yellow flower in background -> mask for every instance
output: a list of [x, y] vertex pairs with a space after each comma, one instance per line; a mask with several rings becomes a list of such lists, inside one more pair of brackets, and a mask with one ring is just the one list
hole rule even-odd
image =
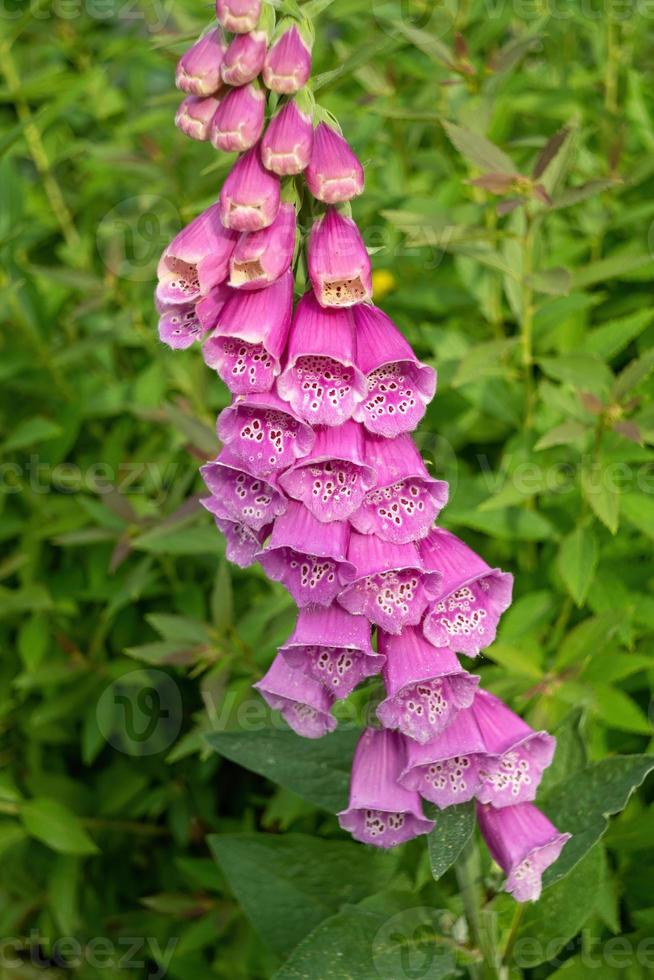
[[387, 294], [395, 289], [396, 285], [396, 278], [390, 270], [382, 269], [373, 271], [372, 277], [373, 287], [373, 292], [375, 299], [380, 299]]

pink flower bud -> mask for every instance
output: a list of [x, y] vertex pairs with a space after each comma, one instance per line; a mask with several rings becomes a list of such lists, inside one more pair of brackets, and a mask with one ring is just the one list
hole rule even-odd
[[182, 57], [178, 63], [176, 71], [176, 86], [182, 91], [198, 96], [206, 96], [215, 92], [222, 86], [221, 73], [221, 65], [226, 47], [220, 28], [215, 28], [198, 39], [195, 43]]
[[216, 12], [218, 20], [225, 30], [238, 34], [250, 32], [256, 27], [261, 11], [261, 0], [216, 0]]
[[284, 94], [290, 94], [296, 92], [305, 85], [310, 75], [311, 67], [311, 52], [296, 25], [292, 25], [281, 34], [268, 50], [263, 69], [263, 79], [266, 86], [273, 91]]
[[310, 117], [299, 109], [294, 101], [286, 104], [271, 120], [262, 139], [261, 152], [262, 160], [266, 168], [281, 176], [299, 173], [306, 168], [309, 162], [313, 140], [313, 125]]
[[344, 138], [326, 123], [320, 122], [315, 131], [310, 161], [305, 174], [308, 187], [314, 197], [329, 204], [347, 201], [362, 193], [364, 186], [364, 174], [362, 166]]
[[272, 175], [263, 167], [260, 157], [259, 145], [251, 148], [238, 159], [224, 182], [220, 195], [220, 210], [222, 222], [226, 227], [243, 232], [256, 231], [271, 225], [278, 213], [280, 202], [280, 186], [278, 178]]
[[193, 139], [200, 141], [205, 141], [209, 139], [212, 120], [219, 105], [219, 99], [214, 96], [203, 97], [187, 96], [180, 104], [175, 117], [175, 125], [186, 135]]
[[289, 269], [294, 252], [296, 232], [296, 214], [294, 206], [289, 203], [283, 203], [273, 223], [264, 229], [241, 236], [231, 257], [229, 283], [234, 288], [249, 290], [258, 289], [268, 286]]
[[357, 226], [352, 219], [342, 216], [333, 208], [329, 208], [324, 216], [313, 224], [308, 247], [308, 263], [309, 273], [316, 297], [323, 307], [349, 307], [359, 303], [369, 301], [372, 297], [372, 280], [370, 259]]
[[221, 101], [211, 124], [211, 142], [218, 149], [228, 152], [242, 152], [253, 147], [259, 138], [263, 129], [265, 114], [265, 96], [262, 90], [253, 83], [245, 86], [231, 89]]
[[178, 234], [164, 251], [157, 268], [158, 282], [156, 297], [159, 302], [166, 304], [190, 303], [207, 294], [212, 287], [224, 281], [227, 276], [229, 259], [236, 242], [236, 236], [224, 227], [219, 217], [219, 205], [213, 205], [197, 217]]
[[266, 32], [260, 30], [245, 34], [237, 34], [230, 43], [222, 62], [221, 69], [222, 80], [228, 85], [237, 86], [242, 86], [254, 80], [262, 70], [267, 49], [268, 38]]

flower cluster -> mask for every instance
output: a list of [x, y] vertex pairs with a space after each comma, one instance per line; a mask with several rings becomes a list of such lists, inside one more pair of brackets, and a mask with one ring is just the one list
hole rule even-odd
[[[298, 606], [296, 626], [256, 688], [299, 735], [317, 739], [336, 728], [332, 707], [370, 677], [381, 674], [386, 694], [375, 710], [380, 727], [365, 729], [354, 756], [349, 807], [339, 814], [340, 825], [361, 841], [388, 848], [430, 830], [434, 822], [423, 815], [421, 798], [443, 808], [476, 798], [480, 827], [493, 856], [508, 874], [507, 888], [521, 901], [538, 897], [542, 871], [556, 859], [566, 839], [532, 803], [542, 774], [553, 758], [554, 739], [544, 731], [534, 731], [459, 664], [459, 653], [473, 659], [494, 640], [499, 619], [511, 602], [512, 576], [488, 565], [452, 533], [434, 524], [449, 495], [446, 483], [431, 477], [411, 436], [436, 391], [436, 371], [420, 361], [389, 317], [372, 303], [371, 261], [347, 203], [364, 190], [363, 168], [333, 120], [315, 105], [309, 86], [312, 30], [305, 21], [283, 20], [275, 27], [272, 7], [257, 0], [217, 0], [218, 22], [179, 61], [176, 84], [186, 93], [175, 122], [187, 135], [239, 153], [216, 203], [189, 224], [168, 246], [159, 263], [156, 295], [161, 340], [176, 349], [200, 339], [205, 363], [217, 372], [234, 397], [216, 421], [223, 451], [201, 471], [210, 495], [202, 501], [225, 536], [228, 559], [243, 567], [258, 561], [268, 576], [284, 585]], [[306, 244], [306, 290], [294, 306], [294, 277], [304, 246], [299, 217], [311, 222]]]

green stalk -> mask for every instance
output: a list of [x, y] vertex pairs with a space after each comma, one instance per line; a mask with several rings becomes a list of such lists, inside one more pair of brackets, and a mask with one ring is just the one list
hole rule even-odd
[[483, 956], [483, 963], [468, 965], [473, 980], [500, 980], [501, 975], [498, 968], [498, 957], [493, 935], [484, 922], [483, 903], [483, 892], [481, 886], [481, 865], [478, 847], [475, 841], [471, 840], [464, 850], [455, 867], [457, 879], [463, 902], [470, 935], [470, 940]]

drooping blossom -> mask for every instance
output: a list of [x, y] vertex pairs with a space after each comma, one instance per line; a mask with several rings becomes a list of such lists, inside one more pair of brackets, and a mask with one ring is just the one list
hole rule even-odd
[[287, 272], [267, 288], [251, 291], [234, 291], [219, 313], [215, 328], [203, 346], [203, 357], [208, 366], [214, 368], [232, 393], [238, 395], [270, 391], [281, 369], [280, 360], [285, 347], [291, 320], [293, 283], [291, 273]]
[[272, 391], [239, 397], [219, 415], [217, 422], [218, 437], [240, 457], [247, 462], [253, 474], [264, 475], [281, 472], [309, 450], [313, 444], [315, 436], [311, 428], [295, 416], [290, 407]]
[[392, 731], [368, 728], [363, 733], [358, 743], [353, 762], [348, 807], [338, 814], [340, 825], [359, 841], [385, 848], [389, 848], [432, 830], [435, 823], [424, 816], [419, 795], [401, 786], [397, 780], [405, 765], [405, 748], [402, 736]]
[[189, 95], [181, 103], [175, 115], [175, 124], [180, 131], [191, 138], [200, 141], [209, 140], [212, 121], [220, 103], [220, 99], [215, 96], [200, 97]]
[[211, 123], [210, 136], [212, 144], [218, 149], [228, 152], [242, 152], [255, 146], [263, 130], [265, 115], [265, 96], [261, 88], [255, 82], [237, 88], [233, 88], [222, 98]]
[[320, 522], [300, 503], [289, 500], [286, 510], [274, 523], [269, 544], [259, 557], [261, 565], [268, 577], [283, 584], [288, 590], [299, 607], [316, 604], [326, 606], [332, 603], [345, 584], [354, 577], [355, 570], [347, 555], [349, 528], [347, 522], [333, 522], [327, 525]]
[[263, 80], [268, 89], [281, 94], [291, 94], [300, 90], [307, 82], [311, 69], [311, 50], [297, 25], [291, 21], [282, 21], [278, 35], [268, 50], [265, 59], [262, 74]]
[[541, 878], [545, 870], [556, 861], [564, 845], [572, 836], [568, 833], [561, 833], [537, 807], [529, 802], [499, 809], [485, 804], [478, 804], [477, 809], [478, 822], [485, 841], [493, 858], [508, 877], [504, 888], [519, 902], [534, 901], [540, 897], [542, 886]]
[[353, 616], [336, 604], [326, 607], [315, 605], [307, 606], [299, 610], [295, 629], [279, 650], [291, 666], [303, 670], [322, 684], [338, 699], [346, 698], [364, 679], [379, 673], [384, 660], [383, 656], [374, 651], [371, 644], [370, 623], [363, 616]]
[[226, 282], [222, 282], [209, 290], [206, 295], [201, 297], [195, 304], [195, 311], [202, 328], [204, 335], [215, 329], [222, 309], [233, 294], [233, 290], [228, 286]]
[[241, 235], [230, 258], [229, 271], [229, 283], [233, 288], [246, 290], [260, 289], [269, 285], [289, 270], [294, 251], [296, 238], [296, 214], [294, 206], [289, 203], [281, 203], [276, 219], [268, 227], [258, 231]]
[[242, 568], [253, 564], [262, 545], [270, 533], [271, 525], [256, 529], [247, 524], [235, 519], [222, 500], [213, 496], [200, 499], [201, 504], [213, 515], [216, 525], [225, 538], [226, 546], [226, 555], [229, 561]]
[[370, 432], [389, 438], [414, 430], [424, 416], [427, 405], [434, 395], [436, 387], [436, 373], [433, 368], [420, 362], [410, 346], [386, 314], [374, 306], [361, 304], [353, 309], [357, 339], [357, 364], [366, 377], [367, 389], [366, 397], [356, 410], [355, 418], [363, 423]]
[[280, 476], [280, 485], [289, 496], [302, 502], [319, 521], [347, 520], [360, 505], [366, 494], [375, 483], [375, 471], [365, 462], [363, 434], [359, 425], [349, 420], [339, 426], [318, 427], [312, 450]]
[[287, 352], [286, 365], [278, 381], [278, 393], [290, 403], [297, 416], [312, 425], [339, 425], [351, 417], [365, 393], [365, 380], [356, 364], [357, 354], [354, 328], [350, 312], [345, 310], [323, 309], [310, 291], [299, 302], [293, 319]]
[[407, 625], [418, 625], [427, 605], [439, 591], [440, 579], [438, 572], [425, 570], [415, 545], [411, 543], [400, 545], [381, 541], [373, 535], [362, 535], [352, 530], [350, 537], [348, 558], [357, 571], [353, 580], [339, 595], [338, 600], [349, 612], [365, 616], [375, 625], [389, 633], [399, 634]]
[[258, 23], [261, 12], [261, 0], [216, 0], [216, 14], [220, 23], [225, 30], [238, 34], [246, 33], [254, 30]]
[[334, 698], [323, 685], [303, 671], [292, 667], [282, 655], [278, 654], [262, 679], [253, 685], [264, 698], [271, 708], [279, 710], [287, 723], [298, 734], [307, 738], [318, 738], [335, 729], [337, 722], [330, 712]]
[[435, 528], [420, 544], [420, 552], [426, 567], [438, 569], [443, 575], [441, 592], [428, 611], [424, 624], [425, 635], [435, 646], [448, 646], [453, 652], [474, 656], [494, 641], [499, 618], [511, 603], [513, 577], [509, 574], [492, 568], [453, 533], [441, 528]]
[[243, 86], [252, 81], [259, 75], [262, 70], [267, 48], [268, 38], [267, 33], [262, 30], [254, 30], [249, 33], [237, 34], [231, 41], [224, 55], [220, 68], [222, 81], [226, 84], [232, 86]]
[[366, 494], [359, 507], [350, 517], [353, 527], [361, 533], [374, 534], [383, 540], [399, 544], [418, 541], [426, 535], [448, 499], [448, 486], [446, 482], [431, 477], [417, 448], [409, 435], [405, 434], [389, 439], [368, 434], [365, 440], [365, 459], [376, 475], [376, 486]]
[[270, 475], [264, 478], [252, 472], [247, 462], [227, 448], [223, 448], [217, 458], [201, 467], [200, 472], [210, 494], [220, 502], [225, 515], [231, 517], [235, 523], [244, 525], [255, 531], [259, 531], [272, 525], [274, 519], [285, 511], [287, 504], [286, 498], [277, 486], [274, 476]]
[[222, 84], [221, 73], [221, 65], [226, 49], [226, 45], [220, 28], [215, 28], [199, 38], [191, 48], [187, 50], [178, 63], [176, 71], [176, 86], [181, 90], [191, 95], [200, 96], [206, 96], [211, 95], [219, 90]]
[[399, 634], [379, 632], [379, 652], [386, 657], [383, 674], [387, 696], [377, 709], [378, 718], [386, 727], [398, 729], [404, 734], [421, 743], [427, 742], [445, 729], [461, 709], [469, 707], [474, 699], [480, 677], [470, 674], [461, 667], [455, 655], [446, 649], [435, 649], [425, 638], [419, 629], [407, 627]]
[[310, 160], [305, 173], [307, 185], [313, 196], [327, 204], [335, 204], [348, 201], [362, 193], [364, 186], [364, 176], [363, 167], [345, 139], [333, 127], [321, 121], [315, 129]]
[[315, 295], [321, 305], [325, 307], [351, 307], [370, 300], [372, 296], [372, 276], [370, 259], [357, 225], [352, 219], [343, 216], [334, 208], [329, 207], [324, 215], [314, 223], [308, 243], [308, 268]]
[[253, 232], [268, 226], [275, 220], [280, 206], [280, 187], [278, 178], [270, 173], [261, 162], [258, 144], [243, 154], [236, 162], [225, 180], [220, 193], [220, 216], [225, 227], [241, 232]]
[[163, 252], [157, 268], [158, 285], [156, 291], [156, 300], [164, 304], [189, 304], [207, 294], [212, 287], [224, 281], [227, 277], [230, 258], [236, 243], [236, 236], [222, 225], [218, 205], [212, 205], [181, 230]]
[[262, 138], [261, 145], [261, 159], [267, 169], [281, 176], [298, 174], [306, 168], [309, 162], [313, 140], [313, 126], [311, 116], [301, 108], [297, 98], [285, 104], [271, 119]]
[[159, 317], [158, 332], [160, 340], [172, 349], [185, 349], [191, 346], [196, 340], [200, 340], [206, 331], [197, 315], [196, 308], [193, 304], [168, 306], [163, 304], [159, 304]]

